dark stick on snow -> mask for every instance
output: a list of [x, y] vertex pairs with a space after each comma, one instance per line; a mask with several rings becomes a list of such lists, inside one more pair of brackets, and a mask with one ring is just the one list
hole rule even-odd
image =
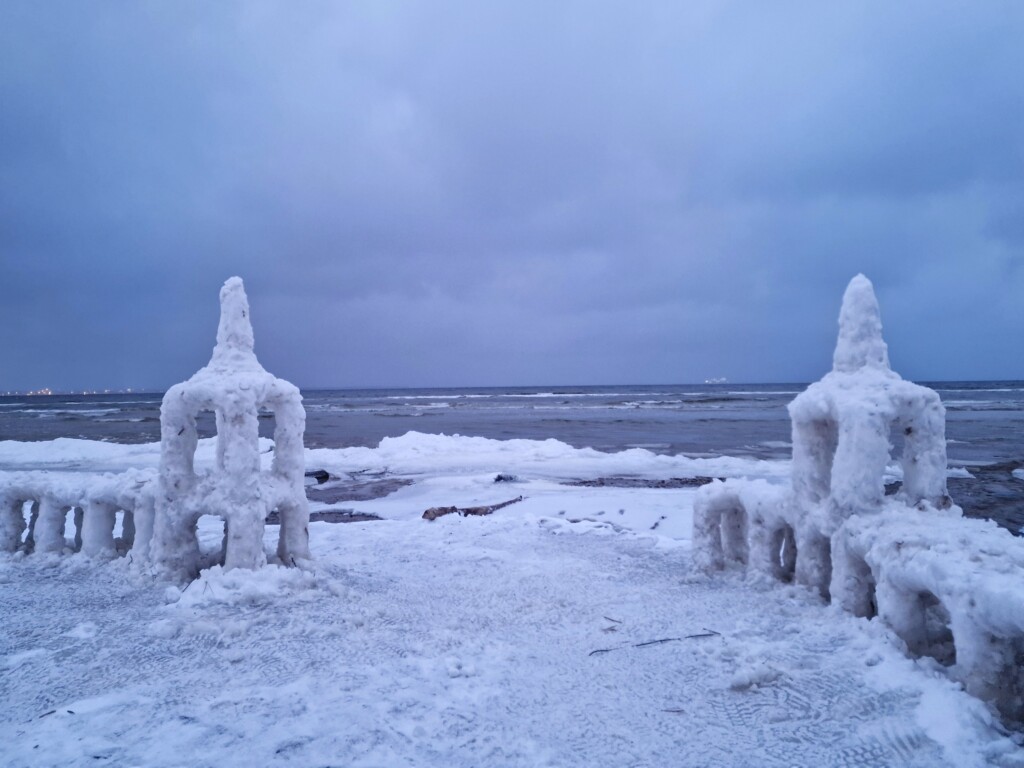
[[662, 638], [664, 639], [659, 639], [648, 641], [632, 646], [637, 648], [677, 641], [680, 641], [685, 638]]
[[682, 637], [668, 638], [664, 638], [647, 641], [636, 644], [620, 646], [614, 648], [598, 649], [590, 652], [587, 656], [591, 656], [632, 647], [633, 648], [639, 648], [662, 644], [675, 641], [716, 636], [721, 634], [711, 629], [704, 628], [704, 632], [696, 634], [687, 635]]

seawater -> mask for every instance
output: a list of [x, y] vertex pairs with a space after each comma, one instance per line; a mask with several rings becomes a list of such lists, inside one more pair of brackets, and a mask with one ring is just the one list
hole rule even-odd
[[[412, 431], [479, 436], [497, 439], [556, 439], [574, 446], [613, 451], [640, 447], [659, 453], [701, 456], [722, 454], [772, 459], [790, 456], [790, 424], [785, 405], [807, 385], [795, 384], [737, 384], [314, 390], [303, 392], [307, 415], [306, 443], [308, 447], [376, 446], [382, 438]], [[1024, 521], [1024, 481], [1012, 478], [1012, 468], [1024, 466], [1024, 381], [976, 381], [924, 383], [939, 392], [947, 410], [948, 453], [951, 466], [964, 466], [975, 475], [974, 481], [950, 481], [951, 494], [967, 511], [990, 516], [1017, 532]], [[67, 437], [130, 443], [159, 441], [159, 409], [161, 394], [70, 395], [0, 397], [0, 440], [45, 440]], [[202, 436], [214, 435], [213, 418], [206, 416], [198, 422]], [[261, 418], [261, 433], [270, 436], [273, 424], [269, 414]]]

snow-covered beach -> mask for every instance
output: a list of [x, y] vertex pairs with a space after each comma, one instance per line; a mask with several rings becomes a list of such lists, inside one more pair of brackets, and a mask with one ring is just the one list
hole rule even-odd
[[[982, 705], [944, 678], [933, 661], [909, 661], [885, 638], [883, 629], [838, 613], [797, 587], [751, 590], [735, 575], [709, 579], [691, 572], [688, 545], [693, 490], [566, 486], [559, 482], [583, 476], [762, 476], [776, 481], [784, 468], [770, 463], [673, 459], [641, 451], [606, 455], [549, 443], [410, 435], [373, 450], [312, 451], [306, 462], [338, 474], [385, 471], [415, 481], [386, 498], [344, 505], [386, 519], [346, 525], [312, 522], [314, 571], [211, 572], [182, 590], [133, 577], [123, 559], [99, 567], [81, 558], [4, 558], [2, 566], [5, 648], [3, 758], [10, 765], [245, 765], [278, 763], [305, 765], [982, 765], [991, 760], [1012, 765], [1019, 754]], [[146, 466], [157, 453], [106, 444], [80, 447], [78, 470], [87, 469], [90, 447], [103, 468]], [[419, 519], [428, 506], [492, 504], [514, 495], [527, 498], [488, 517]], [[211, 517], [200, 529], [205, 552], [219, 551], [221, 529]], [[500, 472], [517, 474], [517, 483], [494, 483]]]
[[[794, 460], [659, 453], [641, 447], [607, 453], [554, 440], [504, 439], [409, 432], [371, 447], [305, 448], [301, 442], [306, 417], [295, 387], [267, 373], [256, 360], [243, 285], [234, 277], [221, 289], [222, 315], [211, 363], [164, 396], [160, 443], [124, 444], [71, 439], [0, 443], [0, 580], [4, 713], [0, 728], [0, 757], [10, 765], [333, 765], [1024, 766], [1020, 725], [1021, 541], [991, 522], [965, 519], [947, 494], [947, 478], [970, 473], [947, 465], [944, 409], [936, 392], [902, 380], [890, 367], [871, 283], [859, 275], [846, 290], [833, 371], [790, 403]], [[218, 437], [199, 439], [195, 415], [215, 410]], [[276, 413], [274, 440], [259, 437], [259, 409]], [[896, 454], [889, 431], [904, 435]]]
[[[562, 484], [583, 477], [761, 477], [778, 484], [789, 469], [786, 462], [673, 458], [640, 449], [607, 454], [550, 441], [506, 441], [410, 434], [372, 449], [308, 450], [306, 463], [340, 478], [370, 475], [413, 481], [384, 498], [338, 504], [383, 520], [350, 524], [310, 523], [314, 570], [210, 571], [183, 589], [136, 576], [123, 558], [99, 565], [82, 557], [4, 557], [0, 563], [4, 704], [0, 757], [9, 765], [608, 765], [1020, 765], [1021, 752], [981, 702], [965, 694], [931, 659], [908, 660], [879, 624], [851, 618], [795, 585], [752, 589], [737, 573], [708, 578], [691, 569], [689, 546], [693, 488], [582, 487]], [[75, 471], [156, 468], [158, 447], [62, 441], [53, 445], [0, 445], [5, 463], [20, 453], [32, 466], [74, 466]], [[485, 517], [420, 518], [428, 507], [489, 505], [521, 495], [524, 500]], [[221, 546], [221, 521], [203, 517], [199, 530], [204, 553], [214, 558]], [[201, 443], [196, 462], [213, 463], [213, 440]], [[515, 482], [494, 482], [497, 474], [515, 474]]]

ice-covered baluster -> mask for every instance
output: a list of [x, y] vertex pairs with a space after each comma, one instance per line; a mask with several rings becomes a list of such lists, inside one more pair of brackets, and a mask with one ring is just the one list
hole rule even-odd
[[116, 521], [116, 507], [108, 502], [89, 500], [84, 505], [84, 511], [81, 533], [81, 547], [83, 554], [90, 557], [113, 556], [116, 552], [114, 543], [113, 532]]
[[64, 530], [66, 522], [66, 515], [70, 507], [49, 495], [44, 495], [39, 501], [38, 518], [34, 527], [35, 551], [42, 553], [60, 553], [64, 547]]
[[0, 552], [15, 552], [20, 545], [25, 529], [25, 523], [23, 511], [24, 502], [20, 497], [0, 497]]

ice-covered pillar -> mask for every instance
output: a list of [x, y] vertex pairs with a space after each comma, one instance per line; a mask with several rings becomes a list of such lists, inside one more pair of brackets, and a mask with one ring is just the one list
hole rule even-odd
[[84, 554], [90, 557], [113, 556], [116, 552], [113, 534], [116, 521], [116, 507], [108, 503], [89, 499], [83, 506], [84, 515], [81, 534], [82, 543], [81, 547]]
[[915, 504], [923, 500], [939, 508], [947, 507], [951, 503], [947, 493], [947, 451], [945, 435], [945, 409], [937, 393], [925, 389], [917, 402], [911, 402], [900, 423], [904, 438], [904, 446], [901, 464], [903, 471], [903, 494], [908, 503]]
[[[266, 509], [263, 503], [260, 485], [260, 462], [258, 436], [258, 397], [248, 382], [243, 381], [238, 384], [240, 396], [217, 398], [215, 410], [217, 418], [217, 467], [222, 477], [231, 514], [227, 518], [227, 539], [225, 551], [225, 568], [257, 568], [265, 563], [262, 541]], [[210, 366], [228, 370], [256, 362], [253, 335], [247, 299], [241, 278], [230, 278], [220, 292], [221, 312], [216, 344]]]
[[266, 513], [260, 486], [260, 460], [258, 444], [258, 412], [254, 402], [230, 400], [217, 406], [218, 422], [218, 471], [221, 475], [225, 502], [230, 508], [227, 530], [228, 537], [225, 555], [225, 567], [257, 568], [265, 562], [262, 545], [263, 523]]
[[[831, 489], [831, 477], [838, 439], [838, 427], [833, 414], [829, 413], [825, 404], [810, 404], [807, 410], [811, 412], [804, 414], [799, 421], [794, 418], [792, 426], [792, 439], [793, 449], [791, 477], [795, 497], [802, 506], [818, 504], [829, 497]], [[820, 405], [821, 411], [813, 412], [814, 405]]]
[[25, 523], [23, 511], [24, 501], [17, 497], [0, 497], [0, 552], [15, 552], [20, 545], [25, 529]]
[[706, 571], [722, 569], [728, 563], [747, 564], [749, 555], [747, 511], [739, 494], [720, 483], [714, 483], [701, 489], [694, 502], [693, 537], [694, 565]]
[[133, 533], [130, 553], [133, 561], [146, 562], [150, 560], [150, 551], [154, 530], [155, 506], [155, 498], [150, 486], [146, 486], [139, 495], [132, 514]]
[[831, 506], [842, 519], [854, 513], [878, 508], [884, 497], [884, 474], [890, 456], [889, 423], [883, 414], [871, 411], [846, 413], [840, 420], [839, 436], [833, 462], [830, 492]]
[[305, 412], [298, 389], [283, 381], [274, 408], [276, 416], [276, 426], [274, 434], [275, 446], [272, 473], [277, 484], [281, 490], [278, 511], [280, 530], [277, 552], [280, 562], [292, 565], [310, 559], [308, 526], [309, 518], [304, 479], [304, 451], [303, 438], [305, 423]]
[[39, 502], [39, 510], [34, 532], [35, 551], [45, 553], [60, 553], [64, 546], [64, 530], [66, 522], [66, 513], [71, 508], [48, 495], [43, 495]]

